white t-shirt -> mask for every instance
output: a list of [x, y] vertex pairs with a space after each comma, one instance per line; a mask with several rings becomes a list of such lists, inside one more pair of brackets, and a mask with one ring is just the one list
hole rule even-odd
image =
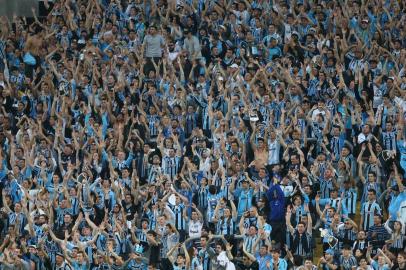
[[404, 201], [400, 204], [400, 208], [399, 213], [400, 217], [399, 220], [406, 221], [406, 201]]
[[268, 143], [269, 152], [268, 157], [268, 164], [270, 165], [279, 164], [280, 160], [280, 144], [277, 138], [273, 141], [272, 142], [269, 138]]
[[406, 111], [406, 103], [403, 99], [399, 97], [395, 97], [394, 100], [396, 104], [397, 105], [401, 106], [403, 109], [403, 111]]
[[196, 221], [191, 220], [189, 224], [189, 237], [199, 237], [201, 236], [201, 232], [203, 224], [202, 224], [200, 220]]
[[[236, 269], [234, 264], [231, 262], [227, 256], [225, 251], [223, 251], [217, 256], [217, 260], [215, 264], [217, 266], [219, 266], [225, 268], [227, 270], [234, 270]], [[219, 267], [215, 268], [218, 269], [218, 268]]]
[[373, 86], [374, 95], [373, 100], [373, 108], [377, 108], [382, 104], [383, 100], [383, 92], [380, 86], [379, 86], [375, 84]]
[[208, 157], [204, 159], [202, 158], [200, 159], [199, 168], [200, 171], [204, 171], [208, 172], [210, 169], [210, 157]]
[[284, 40], [287, 44], [291, 38], [291, 35], [293, 31], [292, 26], [286, 23], [284, 24], [285, 34]]
[[312, 113], [312, 120], [315, 121], [316, 121], [316, 116], [320, 114], [324, 115], [322, 116], [324, 117], [326, 113], [325, 110], [321, 110], [317, 108], [318, 109], [315, 109]]
[[358, 144], [360, 144], [367, 140], [371, 141], [370, 140], [372, 139], [373, 135], [371, 133], [367, 135], [365, 135], [365, 134], [361, 132], [358, 136], [357, 138]]

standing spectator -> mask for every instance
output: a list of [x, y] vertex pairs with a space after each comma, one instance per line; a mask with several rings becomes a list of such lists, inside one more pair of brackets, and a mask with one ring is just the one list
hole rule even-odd
[[375, 217], [377, 215], [381, 215], [381, 209], [379, 205], [377, 204], [376, 199], [376, 191], [373, 189], [369, 190], [368, 191], [368, 196], [367, 194], [368, 201], [364, 203], [363, 203], [361, 211], [361, 223], [360, 227], [365, 231], [368, 231], [370, 227], [372, 227], [374, 223]]
[[[405, 100], [406, 19], [404, 1], [229, 1], [55, 0], [40, 2], [40, 17], [3, 14], [0, 21], [0, 269], [160, 269], [210, 270], [237, 269], [353, 269], [367, 270], [404, 269], [406, 148], [404, 140]], [[323, 239], [315, 231], [321, 226]], [[325, 253], [318, 256], [322, 244]]]
[[201, 50], [201, 49], [198, 38], [194, 35], [193, 34], [190, 30], [186, 29], [184, 31], [185, 36], [186, 34], [184, 41], [184, 49], [187, 51], [188, 55], [190, 61], [197, 61], [202, 57]]
[[154, 63], [160, 65], [160, 61], [162, 61], [163, 50], [164, 44], [165, 46], [165, 41], [161, 34], [159, 34], [155, 25], [151, 25], [148, 29], [148, 34], [144, 38], [142, 46], [142, 52], [146, 51], [144, 55], [146, 59], [146, 62], [144, 68], [144, 74], [148, 75], [150, 71], [155, 70]]

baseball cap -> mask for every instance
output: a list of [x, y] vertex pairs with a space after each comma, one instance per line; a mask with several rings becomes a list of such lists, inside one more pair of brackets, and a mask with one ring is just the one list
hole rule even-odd
[[280, 247], [277, 243], [275, 246], [274, 244], [271, 248], [271, 252], [280, 252]]

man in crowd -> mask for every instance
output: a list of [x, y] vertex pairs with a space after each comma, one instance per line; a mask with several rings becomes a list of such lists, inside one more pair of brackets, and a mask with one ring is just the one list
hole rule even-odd
[[[318, 267], [325, 269], [405, 269], [405, 198], [406, 152], [404, 123], [406, 106], [406, 18], [404, 1], [252, 1], [57, 0], [40, 2], [40, 15], [8, 14], [0, 19], [0, 269], [194, 269], [311, 269]], [[318, 230], [322, 225], [324, 253], [321, 258], [316, 251], [321, 250]]]

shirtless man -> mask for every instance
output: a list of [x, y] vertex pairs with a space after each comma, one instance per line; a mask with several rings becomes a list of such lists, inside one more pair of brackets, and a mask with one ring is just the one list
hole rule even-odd
[[261, 137], [257, 139], [257, 144], [255, 144], [255, 140], [256, 128], [250, 138], [250, 139], [252, 150], [253, 148], [254, 154], [255, 160], [256, 160], [263, 166], [267, 165], [268, 159], [268, 147], [266, 143], [265, 144], [265, 139]]

